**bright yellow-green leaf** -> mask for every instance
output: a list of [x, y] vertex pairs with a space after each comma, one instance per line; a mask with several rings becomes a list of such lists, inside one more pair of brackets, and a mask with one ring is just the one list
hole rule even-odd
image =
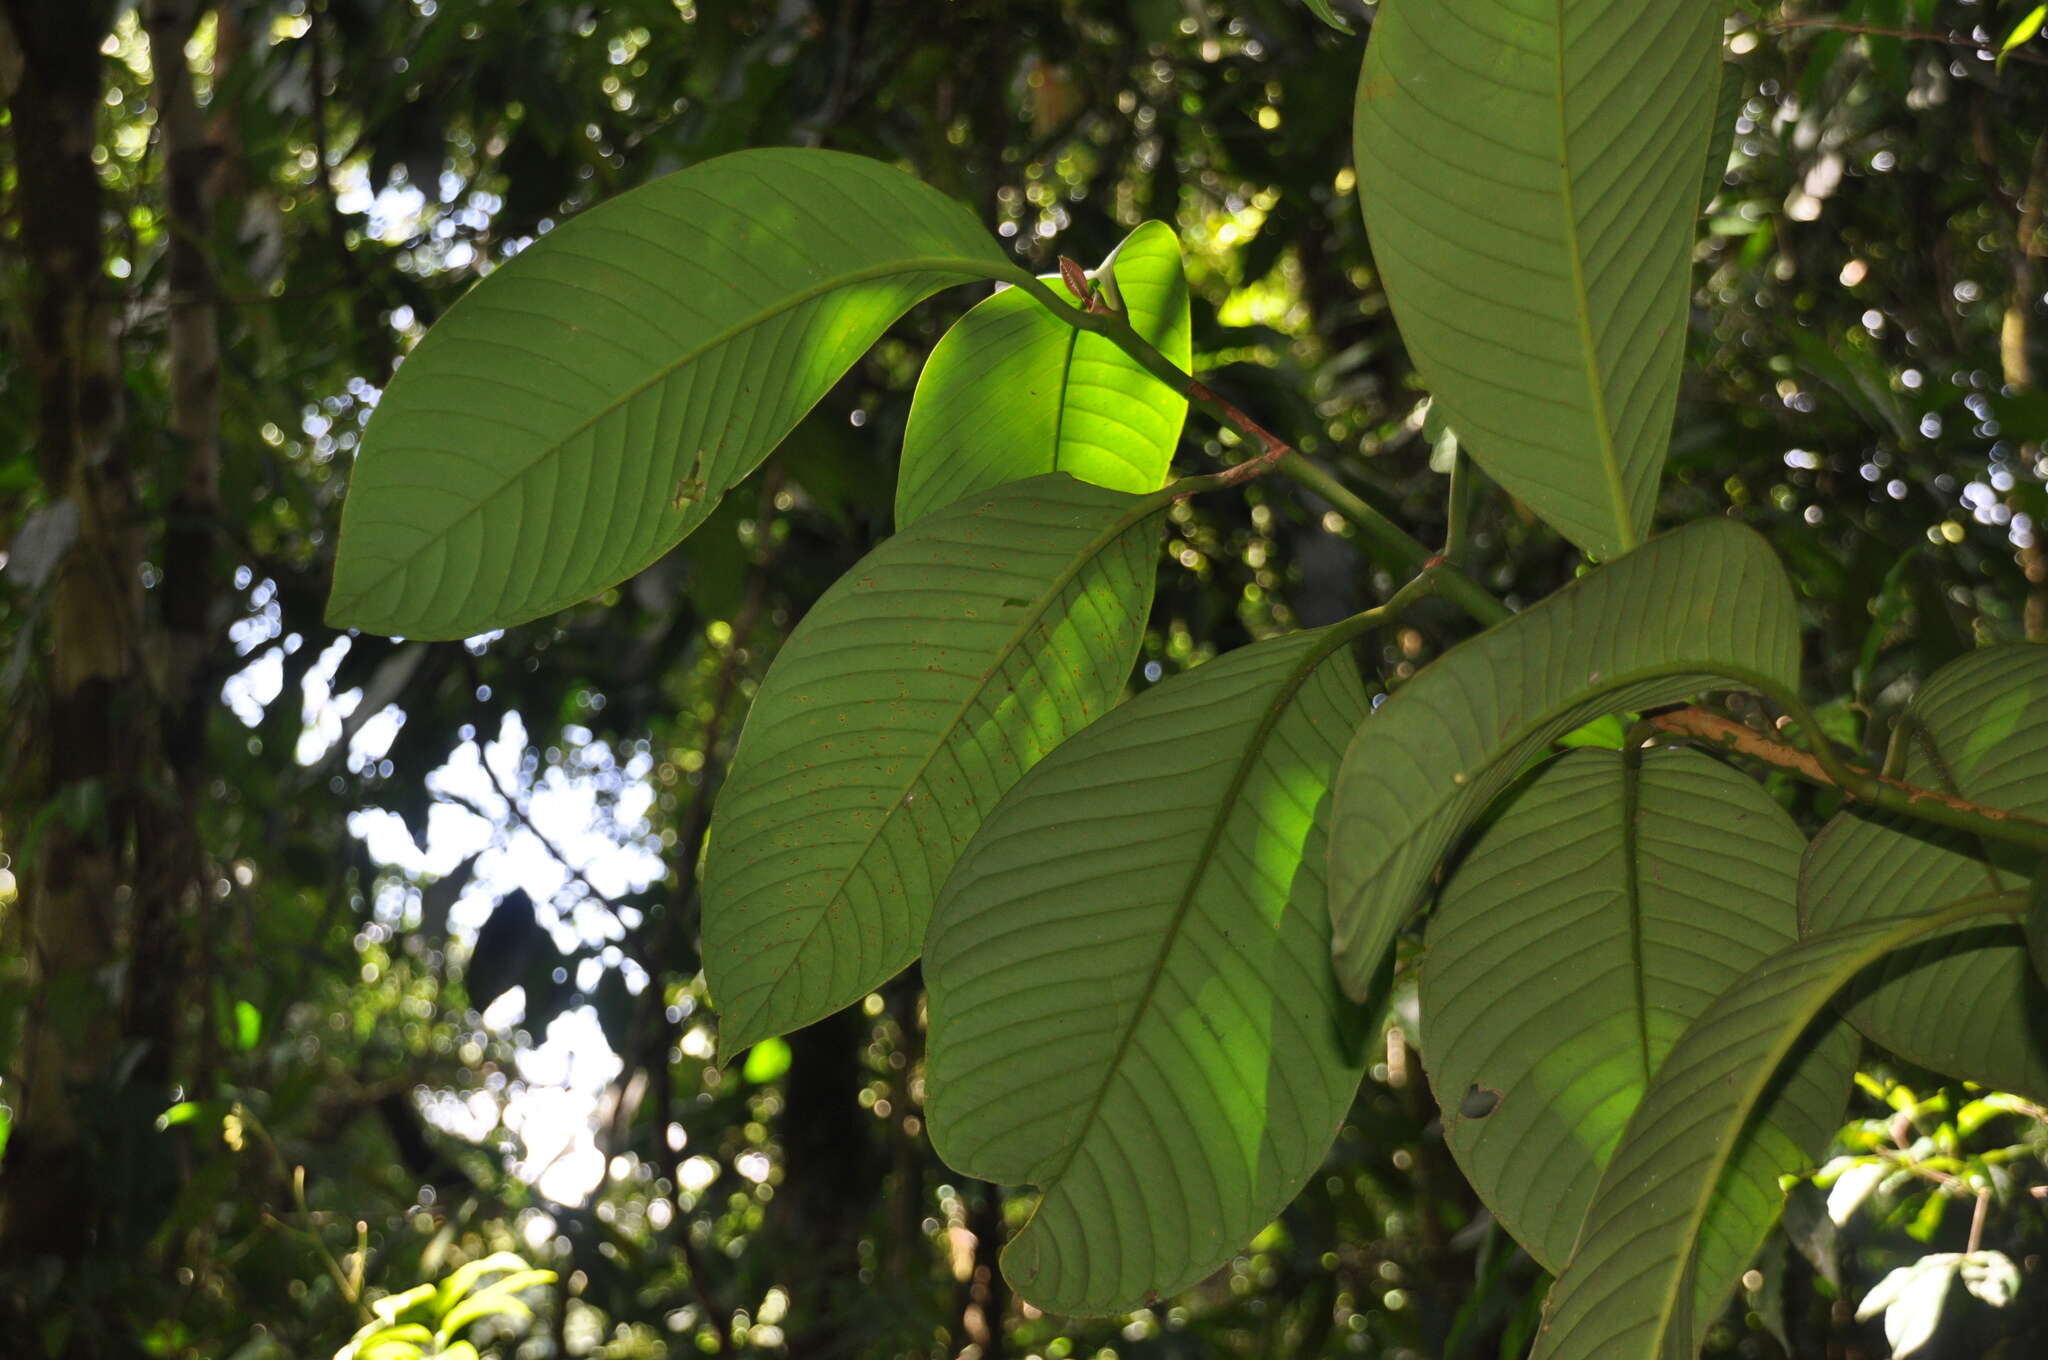
[[[971, 310], [940, 339], [919, 379], [906, 431], [895, 502], [898, 530], [959, 499], [1016, 480], [1056, 471], [1111, 489], [1144, 494], [1164, 484], [1188, 403], [1106, 338], [1075, 329], [1019, 288], [1000, 291]], [[1117, 247], [1096, 277], [1113, 274], [1118, 298], [1136, 331], [1184, 371], [1191, 365], [1188, 294], [1177, 239], [1166, 223], [1143, 223]], [[1079, 302], [1057, 276], [1045, 280], [1061, 296]]]
[[787, 1072], [792, 1060], [792, 1050], [786, 1041], [776, 1037], [770, 1037], [759, 1042], [748, 1053], [743, 1069], [744, 1078], [751, 1083], [761, 1084], [777, 1080]]
[[2048, 4], [2038, 5], [2021, 19], [2008, 34], [2001, 46], [1996, 62], [1997, 69], [2001, 70], [2011, 53], [2038, 35], [2048, 21]]

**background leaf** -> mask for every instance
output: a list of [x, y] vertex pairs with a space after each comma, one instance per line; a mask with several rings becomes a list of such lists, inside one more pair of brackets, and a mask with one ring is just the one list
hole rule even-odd
[[1386, 0], [1377, 12], [1358, 91], [1354, 133], [1359, 192], [1377, 265], [1416, 369], [1473, 456], [1493, 477], [1589, 554], [1610, 558], [1636, 545], [1648, 530], [1673, 419], [1686, 322], [1690, 258], [1721, 68], [1721, 10], [1694, 0], [1608, 0], [1535, 6], [1505, 0]]
[[575, 217], [481, 281], [430, 330], [385, 390], [352, 473], [328, 614], [330, 623], [424, 638], [462, 637], [552, 613], [636, 573], [697, 527], [897, 316], [946, 285], [1017, 275], [1005, 252], [960, 205], [886, 164], [840, 153], [779, 149], [739, 151], [652, 182]]
[[[1547, 1271], [1562, 1270], [1599, 1178], [1653, 1074], [1687, 1025], [1752, 967], [1797, 940], [1796, 890], [1805, 837], [1756, 782], [1693, 750], [1643, 752], [1634, 771], [1620, 752], [1583, 749], [1540, 771], [1474, 845], [1448, 883], [1431, 921], [1421, 979], [1422, 1057], [1444, 1105], [1445, 1141], [1485, 1203]], [[1784, 1203], [1777, 1177], [1810, 1168], [1841, 1122], [1858, 1048], [1853, 1031], [1838, 1025], [1808, 1052], [1746, 1131], [1704, 1223], [1693, 1299], [1696, 1343], [1764, 1242]], [[1483, 1118], [1465, 1118], [1456, 1096], [1470, 1089], [1494, 1095]]]
[[1698, 210], [1704, 214], [1723, 190], [1733, 154], [1736, 129], [1747, 94], [1747, 84], [1743, 68], [1724, 59], [1719, 66], [1711, 137], [1708, 146]]
[[[1946, 1074], [2048, 1100], [2048, 987], [2030, 965], [2020, 922], [1981, 923], [1886, 961], [1854, 989], [1849, 1017], [1865, 1033], [1900, 1056]], [[1907, 781], [2035, 817], [2048, 817], [2048, 647], [2020, 643], [1972, 652], [1938, 671], [1914, 699], [1902, 720], [1906, 754], [1901, 774]], [[1850, 923], [1918, 913], [1975, 893], [2027, 889], [2036, 866], [2002, 847], [1990, 852], [1967, 836], [1858, 810], [1840, 813], [1814, 841], [1803, 872], [1801, 904], [1804, 929], [1820, 934]]]
[[[968, 494], [1056, 470], [1098, 485], [1139, 494], [1162, 486], [1185, 418], [1187, 400], [1152, 376], [1108, 339], [1069, 326], [1020, 289], [1004, 289], [976, 306], [949, 330], [934, 349], [919, 379], [905, 435], [896, 499], [898, 529]], [[1177, 238], [1170, 226], [1155, 220], [1135, 229], [1109, 257], [1120, 296], [1135, 330], [1184, 371], [1191, 366], [1189, 301]], [[1079, 302], [1056, 275], [1045, 281], [1064, 297]]]
[[1747, 1118], [1802, 1035], [1836, 991], [1872, 962], [1951, 923], [2013, 909], [2006, 899], [1976, 899], [1930, 917], [1873, 922], [1810, 938], [1774, 955], [1710, 1005], [1667, 1055], [1602, 1177], [1570, 1260], [1553, 1288], [1533, 1360], [1667, 1360], [1696, 1353], [1686, 1348], [1698, 1322], [1691, 1316], [1688, 1273], [1700, 1227]]
[[1320, 19], [1331, 28], [1348, 35], [1355, 31], [1349, 23], [1335, 12], [1329, 0], [1304, 0], [1305, 5]]
[[758, 1039], [804, 1025], [861, 998], [918, 956], [934, 899], [956, 859], [996, 802], [1027, 768], [1116, 703], [1130, 674], [1150, 606], [1166, 495], [1136, 498], [1054, 474], [1015, 483], [950, 508], [880, 546], [831, 588], [794, 631], [760, 687], [715, 811], [704, 874], [704, 967], [721, 1019], [720, 1052], [727, 1058]]
[[1369, 708], [1340, 625], [1243, 648], [1143, 694], [1059, 749], [1012, 790], [963, 856], [934, 915], [925, 968], [931, 1019], [929, 1111], [934, 1146], [957, 1171], [1042, 1190], [1034, 1216], [1004, 1252], [1005, 1275], [1038, 1307], [1071, 1314], [1123, 1311], [1192, 1285], [1228, 1260], [1287, 1203], [1320, 1163], [1358, 1087], [1364, 1014], [1341, 997], [1328, 966], [1318, 811], [1346, 738]]
[[1676, 701], [1717, 683], [1795, 688], [1799, 673], [1798, 618], [1786, 575], [1761, 537], [1727, 519], [1708, 519], [1662, 537], [1586, 576], [1507, 622], [1451, 650], [1400, 689], [1361, 726], [1349, 745], [1335, 788], [1331, 841], [1331, 901], [1337, 969], [1351, 995], [1361, 997], [1395, 932], [1422, 901], [1438, 863], [1465, 827], [1551, 740], [1603, 714]]

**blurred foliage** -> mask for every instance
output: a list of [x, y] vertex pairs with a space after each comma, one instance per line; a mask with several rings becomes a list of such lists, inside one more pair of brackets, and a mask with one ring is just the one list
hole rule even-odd
[[[747, 698], [793, 619], [888, 529], [894, 464], [920, 359], [972, 298], [950, 292], [910, 313], [705, 529], [640, 577], [548, 620], [462, 645], [339, 636], [320, 622], [340, 495], [359, 430], [397, 356], [483, 271], [580, 206], [742, 145], [819, 144], [897, 161], [967, 202], [1032, 265], [1099, 257], [1144, 217], [1171, 218], [1189, 240], [1197, 359], [1211, 382], [1426, 538], [1442, 534], [1445, 501], [1417, 388], [1377, 287], [1349, 165], [1349, 112], [1362, 39], [1371, 5], [1280, 0], [623, 0], [602, 6], [481, 0], [222, 0], [184, 45], [212, 156], [201, 234], [217, 308], [221, 511], [202, 525], [211, 593], [200, 740], [175, 758], [204, 794], [185, 812], [202, 855], [169, 938], [124, 942], [102, 972], [38, 988], [36, 1021], [77, 1035], [151, 979], [172, 989], [172, 1022], [107, 1044], [80, 1091], [76, 1256], [0, 1255], [0, 1350], [56, 1356], [312, 1356], [433, 1344], [477, 1276], [514, 1253], [559, 1276], [526, 1337], [477, 1328], [483, 1355], [1518, 1356], [1534, 1331], [1545, 1280], [1475, 1201], [1444, 1149], [1405, 983], [1384, 1018], [1384, 1048], [1321, 1175], [1222, 1276], [1133, 1316], [1045, 1318], [1007, 1298], [994, 1254], [1029, 1204], [951, 1179], [922, 1136], [921, 999], [914, 970], [853, 1011], [718, 1069], [697, 965], [693, 886], [706, 812]], [[1738, 6], [1728, 50], [1741, 101], [1728, 170], [1703, 222], [1690, 355], [1662, 522], [1730, 512], [1768, 532], [1801, 585], [1810, 674], [1836, 738], [1878, 759], [1916, 682], [1972, 645], [2048, 635], [2048, 427], [2047, 40], [1997, 50], [2027, 7], [1952, 0]], [[2002, 1309], [1956, 1294], [1940, 1324], [1962, 1353], [2024, 1356], [2048, 1347], [2044, 1115], [1987, 1093], [1930, 1086], [1872, 1053], [1860, 1113], [1716, 1336], [1717, 1354], [1883, 1355], [1883, 1320], [1855, 1307], [1891, 1271], [1933, 1253], [2002, 1252], [2022, 1282]], [[14, 340], [0, 347], [0, 790], [0, 1245], [18, 1231], [26, 925], [15, 886], [45, 836], [107, 816], [108, 791], [89, 780], [35, 793], [62, 735], [42, 720], [54, 656], [45, 565], [64, 540], [63, 493], [38, 467], [38, 376]], [[95, 149], [102, 219], [78, 222], [118, 319], [122, 425], [147, 610], [175, 607], [163, 575], [184, 449], [170, 427], [173, 223], [146, 7], [78, 5], [104, 22]], [[1312, 499], [1262, 484], [1241, 501], [1176, 507], [1140, 685], [1276, 629], [1349, 615], [1395, 584]], [[584, 1016], [619, 1060], [586, 1119], [598, 1171], [581, 1203], [546, 1198], [548, 1156], [520, 1114], [554, 1098], [532, 1050]], [[1571, 550], [1486, 486], [1471, 511], [1472, 570], [1524, 602], [1571, 578]], [[661, 863], [647, 884], [567, 853], [532, 881], [506, 882], [542, 792], [582, 790], [598, 834]], [[0, 138], [0, 238], [13, 334], [29, 319], [18, 115]], [[1377, 686], [1397, 685], [1467, 626], [1435, 609], [1361, 660]], [[496, 791], [428, 775], [508, 733], [520, 752]], [[1833, 810], [1825, 794], [1772, 786], [1809, 827]], [[1225, 437], [1191, 424], [1181, 463], [1208, 466]], [[1857, 1212], [1832, 1219], [1827, 1201], [1855, 1176], [1872, 1180]], [[17, 46], [0, 38], [0, 89], [21, 89]], [[372, 857], [368, 836], [443, 852]], [[23, 32], [40, 0], [8, 0]]]

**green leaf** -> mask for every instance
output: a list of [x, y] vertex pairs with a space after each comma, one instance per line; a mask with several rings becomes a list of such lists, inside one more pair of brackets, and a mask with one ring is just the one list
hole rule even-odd
[[2048, 985], [2048, 860], [2036, 865], [2033, 881], [2031, 903], [2026, 923], [2026, 930], [2030, 953], [2037, 977], [2044, 985]]
[[529, 1267], [523, 1258], [513, 1252], [499, 1251], [482, 1258], [465, 1263], [440, 1281], [437, 1287], [435, 1317], [444, 1316], [459, 1301], [470, 1293], [486, 1275], [525, 1272]]
[[1691, 1316], [1689, 1279], [1697, 1240], [1746, 1120], [1773, 1083], [1774, 1075], [1837, 990], [1882, 956], [1954, 923], [2015, 909], [2009, 898], [1962, 901], [1927, 917], [1875, 922], [1808, 939], [1774, 955], [1711, 1003], [1667, 1055], [1599, 1182], [1571, 1258], [1553, 1289], [1533, 1360], [1670, 1360], [1683, 1355], [1702, 1320]]
[[918, 956], [933, 902], [959, 854], [1003, 793], [1048, 751], [1113, 707], [1127, 682], [1150, 606], [1166, 492], [1136, 498], [1053, 474], [1010, 485], [955, 505], [880, 546], [829, 590], [784, 644], [759, 691], [714, 816], [705, 870], [703, 924], [705, 973], [722, 1015], [720, 1050], [726, 1056], [855, 1002]]
[[1355, 32], [1350, 24], [1333, 10], [1329, 0], [1303, 0], [1307, 7], [1321, 20], [1331, 28], [1348, 35]]
[[[1904, 1058], [1952, 1076], [2048, 1100], [2048, 986], [2030, 964], [2022, 923], [1980, 924], [1894, 958], [1859, 986], [1849, 1017], [1865, 1034]], [[1971, 652], [1935, 673], [1902, 716], [1906, 757], [1900, 773], [1906, 781], [2021, 814], [2048, 817], [2048, 646], [2016, 644]], [[1836, 816], [1813, 842], [1802, 876], [1802, 925], [1814, 933], [1851, 923], [1911, 914], [1974, 893], [2028, 889], [2037, 865], [2003, 847], [1989, 852], [1970, 838], [1898, 817], [1851, 810]]]
[[[1481, 1199], [1547, 1271], [1563, 1268], [1600, 1175], [1655, 1072], [1686, 1026], [1747, 971], [1797, 939], [1796, 890], [1805, 837], [1761, 786], [1704, 754], [1679, 748], [1641, 753], [1637, 768], [1620, 752], [1582, 749], [1540, 771], [1474, 845], [1446, 886], [1429, 928], [1421, 979], [1422, 1055], [1434, 1088], [1445, 1097], [1444, 1138]], [[1810, 1168], [1841, 1123], [1858, 1048], [1854, 1032], [1838, 1024], [1808, 1053], [1744, 1137], [1707, 1215], [1694, 1295], [1695, 1339], [1715, 1317], [1776, 1221], [1784, 1200], [1777, 1177]], [[1477, 1092], [1483, 1115], [1469, 1118], [1456, 1097]]]
[[1013, 788], [962, 856], [935, 912], [925, 962], [931, 1025], [928, 1110], [934, 1147], [956, 1171], [1042, 1191], [1034, 1216], [1004, 1251], [1004, 1273], [1036, 1307], [1071, 1315], [1124, 1311], [1191, 1286], [1221, 1266], [1278, 1213], [1319, 1165], [1356, 1090], [1362, 1067], [1362, 1013], [1342, 999], [1328, 970], [1319, 809], [1347, 736], [1370, 708], [1340, 626], [1244, 647], [1142, 694], [1057, 750]]
[[478, 1321], [496, 1317], [511, 1317], [523, 1321], [532, 1318], [532, 1310], [518, 1295], [524, 1291], [553, 1283], [557, 1277], [553, 1270], [525, 1268], [508, 1275], [459, 1301], [441, 1318], [436, 1338], [442, 1345]]
[[961, 206], [886, 164], [839, 153], [768, 148], [715, 158], [622, 195], [575, 217], [484, 278], [433, 327], [385, 389], [351, 476], [328, 615], [330, 623], [424, 638], [457, 638], [535, 618], [581, 600], [643, 569], [695, 528], [899, 315], [938, 289], [970, 280], [1022, 277], [1001, 248]]
[[1653, 540], [1631, 554], [1586, 575], [1514, 618], [1454, 648], [1411, 680], [1365, 722], [1351, 742], [1335, 787], [1331, 842], [1331, 904], [1337, 969], [1351, 996], [1363, 997], [1394, 933], [1424, 901], [1439, 861], [1489, 801], [1554, 739], [1603, 714], [1678, 701], [1715, 685], [1791, 691], [1798, 684], [1800, 647], [1796, 605], [1783, 570], [1762, 538], [1728, 519], [1708, 519]]
[[1673, 419], [1689, 301], [1690, 255], [1720, 76], [1722, 18], [1718, 7], [1693, 0], [1613, 0], [1534, 5], [1515, 0], [1383, 0], [1374, 23], [1356, 100], [1355, 161], [1375, 261], [1416, 368], [1471, 454], [1494, 478], [1589, 554], [1607, 559], [1636, 546], [1648, 530]]
[[2009, 33], [2001, 45], [1995, 65], [2001, 72], [2011, 53], [2040, 33], [2048, 19], [2048, 4], [2038, 5], [2021, 19]]
[[[1143, 494], [1162, 486], [1184, 421], [1188, 401], [1152, 376], [1108, 339], [1069, 326], [1021, 289], [1002, 289], [967, 313], [937, 344], [919, 379], [906, 431], [895, 504], [899, 530], [962, 497], [1055, 470], [1110, 489]], [[1184, 371], [1191, 365], [1189, 302], [1177, 238], [1165, 223], [1148, 221], [1123, 241], [1095, 277], [1110, 270], [1133, 328]], [[1056, 275], [1045, 280], [1061, 297], [1080, 302]]]
[[743, 1066], [743, 1076], [749, 1082], [757, 1085], [773, 1082], [787, 1073], [793, 1058], [792, 1048], [785, 1040], [771, 1037], [760, 1041], [749, 1053]]
[[263, 1017], [261, 1012], [251, 1001], [237, 1000], [232, 1009], [235, 1047], [244, 1052], [253, 1050], [260, 1041], [263, 1027]]
[[1619, 751], [1625, 745], [1629, 726], [1620, 715], [1605, 714], [1579, 728], [1565, 733], [1556, 739], [1556, 745], [1568, 748], [1592, 747]]
[[371, 1306], [374, 1315], [389, 1325], [404, 1321], [424, 1322], [432, 1319], [436, 1291], [433, 1285], [423, 1284], [406, 1291], [375, 1300]]

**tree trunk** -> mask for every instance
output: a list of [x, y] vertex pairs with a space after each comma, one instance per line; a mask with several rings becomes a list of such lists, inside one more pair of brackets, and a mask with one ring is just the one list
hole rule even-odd
[[[212, 711], [218, 505], [218, 322], [207, 258], [212, 221], [204, 187], [214, 160], [181, 51], [199, 15], [196, 0], [158, 4], [149, 13], [172, 242], [168, 262], [172, 420], [167, 467], [143, 468], [124, 434], [118, 298], [103, 269], [106, 205], [92, 158], [102, 102], [102, 43], [117, 8], [107, 0], [3, 0], [20, 76], [9, 97], [24, 282], [22, 351], [36, 395], [36, 466], [50, 523], [64, 526], [33, 626], [43, 631], [37, 661], [14, 697], [13, 763], [0, 778], [0, 832], [16, 862], [25, 975], [11, 1143], [0, 1176], [0, 1330], [51, 1356], [92, 1357], [141, 1353], [126, 1319], [146, 1242], [175, 1189], [168, 1138], [154, 1124], [170, 1097], [182, 1020], [183, 944], [206, 882], [197, 815], [206, 786], [205, 733]], [[146, 523], [137, 483], [152, 473], [170, 522]], [[155, 559], [162, 575], [146, 593], [145, 564]]]

